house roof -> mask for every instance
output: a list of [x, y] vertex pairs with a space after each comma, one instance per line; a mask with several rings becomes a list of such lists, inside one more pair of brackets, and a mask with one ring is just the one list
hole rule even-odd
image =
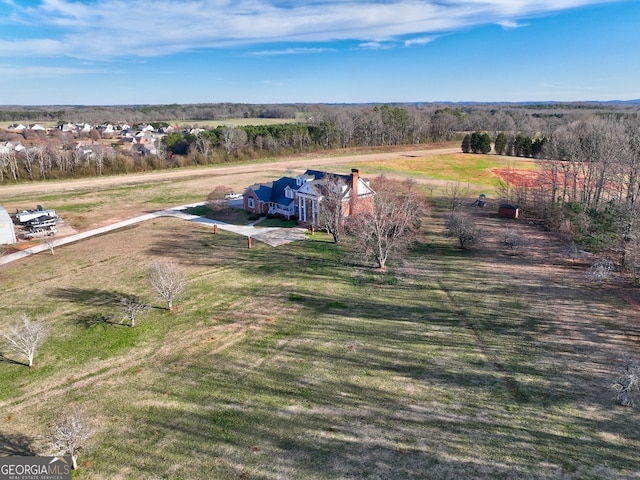
[[[344, 175], [308, 169], [302, 174], [295, 178], [287, 177], [282, 177], [277, 180], [270, 182], [253, 184], [245, 190], [254, 192], [259, 201], [266, 203], [274, 203], [281, 206], [290, 206], [295, 200], [286, 196], [286, 191], [287, 187], [294, 191], [305, 193], [312, 196], [322, 196], [321, 190], [324, 186], [318, 181], [327, 176], [330, 176], [343, 181], [343, 191], [346, 198], [351, 188], [351, 174]], [[368, 186], [368, 182], [359, 177], [357, 187], [357, 193], [359, 197], [373, 194], [373, 190]], [[306, 180], [302, 185], [298, 185], [297, 178], [304, 177]]]
[[286, 187], [290, 187], [294, 192], [298, 187], [294, 178], [288, 177], [282, 177], [274, 182], [273, 183], [271, 201], [279, 205], [290, 205], [294, 200], [285, 196], [285, 191]]
[[294, 200], [285, 196], [285, 189], [288, 187], [296, 191], [298, 187], [294, 178], [288, 177], [281, 177], [281, 178], [272, 182], [268, 182], [264, 183], [251, 185], [248, 189], [252, 190], [255, 193], [259, 200], [265, 203], [275, 203], [279, 205], [290, 205]]
[[304, 176], [313, 176], [315, 180], [319, 180], [325, 177], [325, 176], [329, 176], [343, 179], [346, 183], [350, 180], [351, 176], [348, 174], [338, 174], [327, 172], [316, 170], [309, 169], [305, 171]]
[[259, 200], [265, 203], [269, 202], [271, 197], [272, 192], [273, 182], [266, 182], [268, 183], [255, 184], [248, 187], [248, 190], [252, 190], [255, 193]]

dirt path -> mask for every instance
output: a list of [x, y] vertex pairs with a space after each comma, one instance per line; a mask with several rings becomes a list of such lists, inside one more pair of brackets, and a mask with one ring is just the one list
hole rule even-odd
[[455, 153], [460, 153], [460, 148], [453, 148], [409, 149], [411, 150], [379, 153], [358, 154], [342, 156], [314, 157], [304, 156], [265, 163], [257, 163], [229, 166], [215, 166], [175, 170], [167, 170], [145, 173], [83, 179], [2, 186], [2, 196], [31, 194], [60, 192], [126, 185], [159, 182], [173, 180], [182, 180], [214, 174], [218, 177], [228, 177], [273, 171], [291, 170], [322, 167], [327, 165], [357, 163], [356, 162], [386, 160], [401, 157], [419, 157]]

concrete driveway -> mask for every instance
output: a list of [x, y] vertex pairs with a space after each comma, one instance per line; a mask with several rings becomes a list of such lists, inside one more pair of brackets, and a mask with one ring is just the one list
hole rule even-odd
[[[204, 205], [204, 201], [199, 203], [180, 206], [136, 217], [84, 232], [53, 240], [53, 248], [76, 242], [88, 238], [159, 217], [175, 217], [213, 227], [215, 224], [220, 229], [248, 237], [274, 247], [295, 241], [306, 239], [306, 229], [298, 228], [258, 227], [252, 225], [234, 225], [185, 213], [184, 210], [193, 207]], [[44, 243], [24, 250], [0, 257], [0, 266], [41, 252], [49, 250], [49, 246]]]

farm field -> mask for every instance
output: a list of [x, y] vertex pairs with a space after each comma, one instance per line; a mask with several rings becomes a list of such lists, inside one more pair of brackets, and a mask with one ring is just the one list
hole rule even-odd
[[[458, 156], [398, 157], [394, 159], [328, 159], [307, 165], [340, 171], [356, 166], [369, 176], [379, 172], [416, 178], [431, 197], [432, 215], [426, 218], [418, 245], [401, 261], [391, 262], [387, 272], [376, 271], [345, 244], [336, 246], [323, 234], [274, 248], [257, 242], [248, 250], [244, 238], [175, 219], [161, 218], [41, 254], [0, 268], [0, 329], [24, 312], [47, 321], [52, 334], [37, 355], [35, 368], [0, 360], [0, 454], [32, 454], [58, 413], [74, 405], [86, 413], [96, 431], [73, 478], [86, 479], [510, 479], [640, 479], [638, 409], [618, 407], [607, 387], [620, 371], [625, 356], [636, 353], [640, 331], [637, 291], [621, 281], [599, 286], [585, 280], [586, 264], [564, 258], [560, 241], [532, 224], [497, 217], [491, 189], [495, 177], [483, 172], [505, 168], [498, 158], [466, 155], [475, 167], [455, 167], [465, 160]], [[10, 209], [40, 203], [57, 210], [78, 231], [143, 212], [203, 199], [217, 184], [239, 187], [303, 167], [303, 163], [260, 166], [259, 178], [251, 172], [189, 176], [125, 185], [51, 189], [45, 194], [1, 188], [0, 204]], [[485, 242], [465, 252], [443, 235], [446, 207], [438, 192], [447, 180], [459, 180], [486, 191], [491, 200], [488, 208], [464, 207], [485, 230]], [[155, 258], [172, 259], [187, 272], [190, 285], [172, 313], [150, 294], [145, 273]], [[134, 329], [119, 323], [114, 302], [126, 293], [153, 305]], [[520, 252], [507, 252], [501, 241], [506, 230], [517, 230], [529, 243]], [[460, 179], [455, 168], [476, 173]]]

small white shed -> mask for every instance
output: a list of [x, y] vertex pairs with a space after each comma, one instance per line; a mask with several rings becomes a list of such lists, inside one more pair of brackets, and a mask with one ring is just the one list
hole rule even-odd
[[5, 208], [0, 207], [0, 245], [8, 244], [12, 244], [16, 243], [16, 239], [13, 221]]

